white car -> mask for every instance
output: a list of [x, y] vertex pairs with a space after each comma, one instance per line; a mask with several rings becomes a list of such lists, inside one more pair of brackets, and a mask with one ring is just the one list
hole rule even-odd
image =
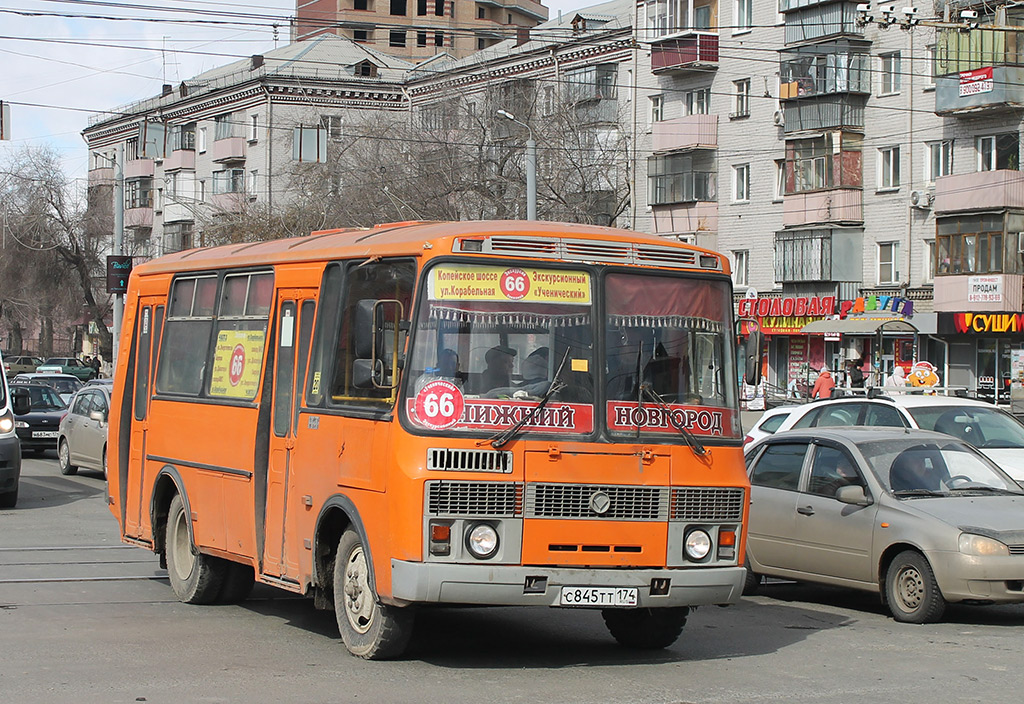
[[917, 428], [945, 433], [970, 443], [991, 459], [1017, 482], [1024, 487], [1024, 424], [1008, 413], [989, 403], [956, 397], [915, 394], [893, 394], [892, 396], [848, 397], [810, 403], [797, 408], [777, 427], [777, 432], [793, 429], [818, 427], [855, 426], [888, 426]]
[[752, 428], [746, 432], [743, 442], [744, 448], [755, 442], [776, 432], [791, 413], [800, 409], [800, 406], [793, 405], [776, 407], [765, 411]]

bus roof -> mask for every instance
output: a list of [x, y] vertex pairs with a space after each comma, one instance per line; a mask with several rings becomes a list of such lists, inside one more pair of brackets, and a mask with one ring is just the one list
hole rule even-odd
[[[599, 226], [553, 222], [496, 220], [497, 221], [411, 222], [384, 223], [370, 228], [351, 228], [317, 231], [306, 236], [187, 250], [160, 257], [135, 266], [132, 274], [143, 275], [242, 266], [377, 256], [415, 255], [426, 249], [439, 253], [451, 252], [456, 238], [481, 237], [565, 238], [611, 242], [636, 242], [673, 250], [714, 255], [719, 262], [718, 271], [728, 272], [728, 261], [715, 252], [654, 235]], [[555, 253], [548, 256], [536, 249], [523, 249], [513, 255], [560, 259]], [[594, 257], [574, 259], [580, 261], [608, 261], [608, 257], [595, 252]], [[483, 253], [511, 255], [512, 251]], [[656, 257], [648, 264], [659, 266]], [[686, 268], [709, 268], [692, 266]]]

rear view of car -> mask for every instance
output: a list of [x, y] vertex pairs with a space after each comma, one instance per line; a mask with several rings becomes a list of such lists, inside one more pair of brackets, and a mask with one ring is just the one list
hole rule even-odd
[[6, 375], [0, 375], [0, 508], [13, 508], [17, 502], [21, 465], [21, 457], [20, 442], [15, 430], [15, 422], [9, 390], [6, 379]]
[[43, 384], [19, 384], [17, 389], [28, 393], [30, 400], [30, 408], [27, 413], [16, 415], [15, 430], [20, 440], [22, 449], [40, 454], [48, 450], [56, 450], [60, 422], [67, 410], [66, 405], [54, 389]]

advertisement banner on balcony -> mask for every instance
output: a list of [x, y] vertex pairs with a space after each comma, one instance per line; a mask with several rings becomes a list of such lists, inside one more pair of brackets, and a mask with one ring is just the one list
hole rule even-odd
[[988, 303], [997, 302], [1003, 302], [1003, 276], [968, 276], [968, 293], [967, 298], [968, 302], [984, 302]]
[[959, 77], [959, 96], [962, 97], [991, 92], [994, 86], [992, 66], [969, 71], [960, 72]]

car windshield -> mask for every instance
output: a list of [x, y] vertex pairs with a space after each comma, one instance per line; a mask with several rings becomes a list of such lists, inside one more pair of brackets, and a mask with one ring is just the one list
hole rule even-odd
[[943, 496], [968, 492], [981, 494], [1010, 492], [1019, 493], [1019, 486], [994, 466], [992, 462], [968, 446], [958, 441], [922, 442], [917, 438], [862, 443], [858, 446], [879, 482], [897, 497]]
[[81, 387], [81, 383], [70, 379], [54, 379], [46, 383], [56, 390], [60, 394], [69, 394], [74, 393], [77, 389]]
[[981, 449], [1012, 448], [1017, 449], [1024, 448], [1024, 424], [998, 409], [972, 406], [930, 406], [907, 409], [920, 428], [952, 435]]
[[55, 390], [48, 386], [30, 386], [29, 390], [31, 401], [31, 410], [37, 411], [59, 410], [67, 407]]

